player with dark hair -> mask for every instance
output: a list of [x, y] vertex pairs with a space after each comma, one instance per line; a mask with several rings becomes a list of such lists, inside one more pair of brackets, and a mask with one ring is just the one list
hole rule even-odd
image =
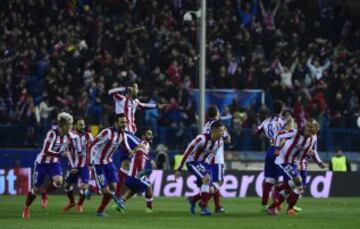
[[[128, 175], [125, 180], [125, 185], [129, 188], [125, 194], [121, 197], [124, 202], [130, 199], [133, 195], [137, 194], [141, 195], [141, 194], [145, 193], [146, 203], [146, 208], [145, 213], [152, 213], [153, 209], [152, 205], [153, 199], [152, 188], [151, 183], [149, 179], [149, 175], [151, 174], [152, 168], [151, 163], [151, 158], [149, 154], [150, 149], [150, 145], [152, 141], [153, 135], [151, 129], [147, 128], [141, 129], [141, 138], [143, 147], [138, 148], [131, 160], [130, 167]], [[124, 209], [118, 209], [117, 210], [123, 211]]]
[[284, 103], [278, 100], [274, 102], [272, 114], [261, 123], [257, 128], [257, 132], [258, 134], [262, 133], [268, 138], [270, 142], [270, 146], [266, 153], [265, 162], [264, 175], [265, 179], [263, 183], [262, 202], [262, 211], [266, 211], [268, 203], [269, 195], [273, 187], [276, 183], [279, 176], [275, 163], [276, 156], [275, 153], [275, 138], [278, 132], [284, 129], [286, 123], [282, 115], [284, 108]]
[[[221, 142], [226, 130], [225, 126], [218, 120], [213, 123], [210, 128], [210, 133], [200, 134], [190, 143], [185, 151], [184, 155], [180, 164], [175, 173], [175, 177], [178, 178], [181, 176], [182, 169], [185, 163], [189, 172], [196, 176], [198, 186], [200, 187], [200, 191], [201, 201], [199, 205], [201, 209], [200, 215], [206, 216], [211, 215], [211, 213], [207, 206], [208, 202], [211, 197], [219, 188], [212, 180], [212, 169], [210, 163], [215, 156], [222, 143]], [[199, 193], [198, 195], [193, 196], [192, 203], [195, 203], [194, 199], [199, 197]], [[191, 211], [194, 215], [194, 210], [192, 207]]]
[[[143, 103], [139, 101], [138, 96], [139, 89], [138, 88], [138, 84], [134, 82], [130, 82], [124, 87], [114, 88], [108, 91], [108, 94], [112, 96], [115, 102], [115, 112], [124, 114], [127, 122], [125, 130], [128, 131], [128, 137], [127, 142], [128, 146], [132, 149], [138, 145], [137, 139], [134, 135], [137, 129], [135, 122], [135, 113], [138, 108], [148, 109], [163, 108], [167, 105], [163, 104], [159, 104]], [[121, 191], [125, 181], [126, 174], [129, 168], [129, 163], [130, 159], [128, 153], [129, 152], [122, 151], [121, 154], [119, 174], [119, 182], [118, 182], [115, 194], [119, 197], [121, 195]]]
[[[222, 184], [224, 176], [224, 143], [231, 143], [231, 138], [225, 127], [224, 137], [222, 135], [221, 144], [215, 156], [212, 160], [210, 164], [212, 173], [213, 184], [219, 186], [214, 193], [215, 213], [224, 213], [225, 209], [221, 205], [220, 201], [220, 197], [221, 197], [219, 188]], [[207, 121], [203, 129], [203, 134], [209, 134], [212, 124], [220, 119], [220, 114], [218, 108], [214, 105], [210, 105], [207, 111]], [[190, 197], [187, 199], [191, 206], [191, 212], [193, 213], [195, 212], [196, 202], [202, 198], [199, 192], [198, 196]]]
[[[76, 117], [74, 120], [74, 129], [71, 135], [72, 140], [70, 146], [71, 146], [67, 156], [70, 168], [66, 175], [64, 188], [66, 192], [69, 199], [69, 203], [64, 209], [64, 211], [68, 211], [71, 208], [76, 206], [77, 212], [81, 213], [83, 210], [83, 204], [86, 196], [91, 195], [88, 189], [88, 185], [90, 176], [89, 166], [90, 162], [90, 146], [93, 140], [93, 137], [91, 133], [85, 131], [85, 119], [82, 117]], [[78, 180], [80, 180], [79, 186], [80, 192], [80, 198], [76, 204], [73, 190], [73, 185], [78, 183]]]
[[[116, 185], [118, 181], [117, 172], [116, 168], [113, 162], [113, 156], [115, 152], [120, 146], [127, 147], [125, 140], [126, 119], [124, 114], [116, 114], [114, 121], [114, 126], [105, 129], [100, 132], [95, 138], [91, 145], [90, 151], [92, 158], [92, 163], [94, 167], [94, 171], [97, 184], [100, 189], [103, 196], [101, 203], [97, 210], [97, 216], [101, 216], [101, 217], [106, 215], [104, 210], [112, 198], [115, 202], [119, 207], [119, 208], [123, 208], [123, 201], [119, 198], [114, 195], [114, 190], [116, 189]], [[123, 150], [125, 150], [132, 153], [132, 151], [128, 148]]]
[[[61, 155], [65, 153], [68, 148], [70, 140], [69, 134], [72, 127], [73, 121], [73, 117], [69, 114], [65, 112], [61, 112], [57, 117], [58, 123], [58, 128], [52, 129], [47, 132], [42, 149], [35, 160], [33, 178], [33, 186], [31, 190], [28, 194], [26, 199], [25, 206], [22, 212], [22, 217], [26, 219], [30, 217], [30, 207], [32, 203], [35, 199], [37, 194], [42, 193], [41, 208], [47, 208], [48, 199], [47, 194], [52, 192], [63, 185], [62, 169], [60, 164], [60, 160]], [[41, 190], [41, 188], [47, 175], [50, 179], [50, 183], [45, 190]]]

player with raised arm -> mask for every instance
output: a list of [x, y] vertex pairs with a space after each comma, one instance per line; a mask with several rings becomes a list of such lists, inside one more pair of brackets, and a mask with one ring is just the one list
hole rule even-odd
[[[67, 211], [73, 207], [77, 206], [76, 207], [77, 212], [80, 213], [83, 211], [83, 204], [85, 199], [90, 193], [88, 189], [90, 174], [89, 168], [88, 166], [90, 162], [90, 146], [93, 140], [93, 137], [91, 133], [85, 131], [85, 119], [82, 117], [76, 117], [74, 121], [74, 130], [70, 135], [72, 140], [70, 145], [70, 149], [67, 155], [68, 160], [70, 168], [67, 173], [65, 179], [65, 190], [69, 199], [69, 203], [64, 209], [64, 211]], [[80, 181], [78, 186], [80, 190], [80, 195], [79, 199], [76, 204], [73, 190], [73, 185], [78, 183], [79, 179]]]
[[[135, 122], [135, 113], [138, 108], [147, 109], [154, 109], [158, 108], [162, 109], [167, 105], [161, 104], [143, 103], [137, 98], [139, 90], [138, 88], [138, 84], [134, 82], [130, 82], [127, 86], [123, 87], [114, 88], [108, 91], [108, 94], [112, 96], [115, 102], [115, 110], [116, 114], [123, 113], [125, 116], [127, 122], [125, 130], [128, 131], [128, 135], [129, 137], [127, 141], [128, 145], [132, 149], [139, 143], [132, 140], [136, 139], [135, 135], [134, 135], [137, 129]], [[117, 197], [121, 196], [121, 191], [125, 181], [126, 173], [129, 168], [129, 163], [130, 159], [127, 152], [122, 151], [121, 154], [119, 174], [119, 181], [115, 193]], [[131, 138], [131, 134], [133, 135]]]
[[[145, 213], [152, 213], [153, 211], [152, 201], [153, 203], [152, 185], [149, 179], [149, 175], [151, 174], [152, 168], [151, 162], [151, 158], [149, 154], [150, 149], [150, 145], [152, 141], [153, 135], [151, 129], [145, 128], [141, 132], [141, 143], [143, 146], [137, 150], [131, 160], [128, 175], [125, 180], [125, 185], [129, 188], [125, 194], [121, 197], [124, 202], [128, 201], [133, 195], [137, 194], [141, 195], [141, 194], [145, 193], [146, 203], [146, 208]], [[117, 209], [122, 211], [125, 209]]]
[[[126, 147], [126, 144], [124, 144], [126, 123], [126, 119], [124, 114], [116, 114], [114, 121], [114, 126], [107, 128], [103, 130], [97, 135], [92, 143], [90, 148], [91, 160], [94, 168], [95, 178], [98, 186], [101, 190], [103, 197], [101, 202], [97, 210], [97, 216], [102, 217], [107, 215], [103, 212], [112, 198], [120, 208], [123, 208], [123, 204], [122, 200], [114, 195], [114, 190], [116, 189], [116, 185], [118, 181], [117, 172], [116, 168], [113, 162], [113, 156], [116, 150], [121, 146]], [[130, 149], [124, 149], [130, 152]]]
[[282, 115], [284, 108], [284, 103], [278, 100], [273, 103], [273, 111], [271, 115], [263, 121], [257, 128], [257, 132], [258, 134], [262, 133], [269, 139], [270, 145], [266, 153], [265, 160], [264, 175], [265, 179], [263, 183], [262, 201], [261, 203], [262, 207], [261, 211], [266, 211], [268, 203], [269, 196], [271, 191], [273, 187], [276, 183], [279, 176], [275, 162], [276, 157], [275, 152], [275, 138], [279, 131], [283, 130], [286, 123]]
[[[210, 133], [202, 134], [198, 135], [194, 140], [193, 139], [186, 149], [181, 162], [175, 173], [175, 178], [180, 178], [182, 170], [185, 164], [189, 172], [196, 176], [198, 186], [200, 187], [200, 191], [201, 201], [199, 205], [201, 209], [200, 214], [204, 216], [212, 215], [207, 206], [208, 202], [212, 195], [212, 193], [216, 192], [219, 188], [218, 184], [212, 182], [212, 173], [210, 163], [215, 156], [222, 143], [222, 139], [225, 134], [226, 130], [225, 126], [218, 120], [218, 121], [213, 122], [210, 128]], [[191, 203], [195, 202], [195, 198], [198, 198], [199, 194], [192, 197]], [[191, 213], [196, 213], [192, 203], [191, 207]]]
[[[274, 190], [274, 202], [267, 210], [268, 214], [274, 215], [278, 213], [278, 208], [286, 198], [288, 203], [287, 214], [290, 215], [295, 215], [294, 207], [300, 195], [303, 191], [303, 183], [297, 167], [296, 160], [303, 161], [308, 155], [316, 157], [317, 153], [314, 149], [316, 149], [317, 139], [316, 135], [319, 129], [319, 125], [314, 119], [309, 119], [306, 123], [304, 129], [293, 129], [286, 131], [279, 132], [275, 139], [276, 154], [278, 155], [275, 161], [279, 172], [284, 178], [284, 182], [281, 184], [276, 186]], [[325, 168], [325, 164], [323, 164], [317, 155], [317, 160], [319, 160], [320, 167]]]
[[[73, 118], [69, 113], [63, 112], [58, 115], [57, 119], [58, 123], [58, 127], [47, 132], [41, 152], [38, 155], [35, 161], [34, 165], [33, 182], [33, 186], [31, 190], [27, 195], [25, 206], [22, 212], [22, 217], [26, 219], [30, 217], [30, 207], [32, 203], [35, 199], [37, 194], [42, 193], [41, 207], [44, 208], [47, 206], [48, 199], [47, 194], [52, 192], [63, 185], [62, 169], [60, 164], [60, 160], [61, 155], [65, 153], [68, 147], [70, 140], [69, 133], [72, 127]], [[50, 183], [44, 191], [42, 192], [41, 188], [45, 180], [46, 176], [48, 176], [50, 180]]]

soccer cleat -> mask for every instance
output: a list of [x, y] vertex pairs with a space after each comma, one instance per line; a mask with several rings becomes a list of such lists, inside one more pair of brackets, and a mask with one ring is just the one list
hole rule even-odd
[[48, 196], [46, 193], [42, 195], [41, 204], [41, 208], [46, 208], [48, 203]]
[[296, 210], [294, 211], [298, 213], [302, 211], [302, 208], [300, 207], [294, 206], [293, 209]]
[[187, 200], [190, 205], [190, 212], [193, 214], [195, 214], [196, 204], [193, 202], [191, 197], [187, 197]]
[[205, 216], [210, 216], [211, 214], [210, 210], [206, 207], [204, 208], [202, 208], [200, 212], [200, 215]]
[[292, 208], [293, 209], [288, 209], [287, 214], [287, 215], [291, 216], [295, 216], [296, 215], [296, 211]]
[[125, 209], [125, 202], [123, 198], [121, 197], [114, 197], [114, 199], [115, 205], [114, 203], [113, 208], [115, 208], [115, 210], [119, 212], [124, 213]]
[[76, 210], [78, 213], [82, 213], [83, 211], [83, 206], [81, 204], [77, 204], [76, 206]]
[[145, 214], [146, 213], [150, 214], [153, 213], [153, 209], [151, 208], [146, 208], [145, 210]]
[[100, 217], [104, 217], [109, 216], [104, 212], [98, 212], [97, 211], [96, 216]]
[[125, 203], [122, 197], [114, 197], [115, 205], [116, 203], [116, 208], [121, 209], [125, 209]]
[[64, 209], [64, 212], [66, 212], [70, 210], [72, 208], [76, 206], [76, 204], [74, 203], [69, 203], [64, 207], [63, 211]]
[[224, 208], [223, 207], [219, 207], [215, 209], [215, 213], [225, 213], [226, 212]]
[[30, 212], [29, 208], [25, 207], [22, 212], [22, 218], [26, 219], [30, 218]]
[[277, 209], [275, 208], [267, 208], [266, 212], [267, 212], [268, 215], [277, 215], [278, 213]]
[[268, 206], [266, 205], [262, 205], [260, 209], [260, 212], [267, 212]]

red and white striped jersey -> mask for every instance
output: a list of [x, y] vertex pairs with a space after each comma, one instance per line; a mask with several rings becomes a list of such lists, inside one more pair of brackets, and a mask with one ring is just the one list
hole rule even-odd
[[130, 99], [123, 95], [121, 93], [125, 92], [126, 88], [125, 87], [121, 87], [119, 88], [115, 88], [108, 91], [109, 95], [112, 95], [114, 100], [115, 100], [115, 110], [116, 114], [118, 114], [122, 113], [125, 115], [127, 122], [126, 130], [132, 133], [135, 133], [137, 129], [136, 130], [135, 117], [135, 113], [138, 107], [141, 108], [156, 108], [157, 106], [156, 104], [150, 103], [143, 103], [141, 102], [137, 99]]
[[[317, 136], [313, 135], [309, 137], [305, 137], [303, 134], [303, 130], [296, 129], [292, 129], [288, 131], [280, 131], [275, 140], [275, 145], [279, 150], [279, 154], [275, 161], [276, 164], [293, 163], [297, 160], [301, 161], [306, 159], [309, 154], [310, 150], [314, 149], [314, 148], [317, 143]], [[284, 139], [285, 143], [281, 144]]]
[[134, 177], [140, 172], [144, 170], [146, 162], [147, 161], [151, 159], [149, 155], [150, 147], [150, 145], [148, 141], [143, 140], [141, 143], [142, 144], [146, 147], [142, 148], [140, 148], [131, 159], [130, 164], [128, 175]]
[[59, 162], [59, 158], [60, 158], [62, 153], [63, 153], [67, 150], [70, 139], [68, 134], [63, 135], [65, 136], [60, 136], [60, 132], [57, 128], [56, 129], [52, 129], [47, 132], [46, 137], [44, 141], [43, 147], [41, 151], [38, 155], [36, 159], [36, 163], [42, 164], [45, 163], [55, 163]]
[[213, 158], [216, 154], [218, 150], [221, 145], [221, 140], [216, 141], [212, 141], [210, 135], [208, 134], [200, 134], [188, 145], [187, 149], [186, 149], [181, 162], [178, 168], [178, 170], [182, 170], [183, 166], [184, 166], [185, 162], [199, 161], [203, 162], [210, 163]]
[[[221, 145], [218, 150], [218, 151], [215, 156], [212, 160], [211, 163], [214, 164], [224, 164], [224, 139], [226, 139], [229, 135], [227, 131], [224, 134], [223, 138], [219, 141], [221, 141]], [[205, 124], [202, 133], [205, 134], [210, 134], [211, 125], [216, 121], [218, 121], [215, 119], [209, 119]]]
[[[73, 168], [79, 168], [86, 167], [84, 166], [90, 164], [90, 147], [93, 140], [93, 137], [91, 133], [87, 132], [82, 133], [72, 132], [72, 135], [76, 135], [75, 137], [75, 141], [70, 141], [71, 145], [70, 143], [69, 148], [72, 149], [68, 151], [71, 153], [67, 155], [69, 162], [69, 163], [72, 167]], [[80, 146], [74, 146], [76, 141], [78, 141]], [[81, 147], [79, 151], [77, 147]], [[77, 153], [74, 152], [77, 150]]]
[[318, 136], [314, 135], [315, 139], [315, 143], [314, 141], [313, 145], [312, 149], [311, 147], [307, 155], [303, 155], [300, 159], [299, 157], [299, 165], [301, 170], [307, 170], [308, 161], [311, 157], [312, 159], [312, 160], [318, 164], [321, 164], [322, 162], [322, 161], [317, 151], [317, 137]]
[[110, 127], [103, 130], [97, 135], [91, 145], [90, 150], [91, 159], [92, 163], [96, 165], [100, 165], [107, 164], [113, 161], [113, 155], [116, 150], [121, 146], [125, 147], [128, 151], [129, 149], [126, 145], [124, 139], [125, 139], [124, 132], [121, 132], [114, 127]]
[[258, 133], [263, 132], [268, 139], [270, 140], [270, 144], [273, 145], [275, 144], [274, 139], [277, 135], [279, 131], [283, 130], [285, 126], [285, 122], [283, 118], [280, 116], [270, 116], [262, 122], [257, 128], [257, 131]]
[[70, 132], [69, 135], [70, 139], [66, 153], [66, 158], [67, 156], [69, 166], [72, 168], [77, 168], [78, 163], [79, 161], [79, 157], [81, 154], [82, 148], [80, 138], [76, 133], [72, 132]]

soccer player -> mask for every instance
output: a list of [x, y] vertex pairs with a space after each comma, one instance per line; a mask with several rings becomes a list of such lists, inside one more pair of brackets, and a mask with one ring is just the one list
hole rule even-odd
[[[130, 137], [132, 132], [133, 136], [128, 138], [127, 142], [130, 148], [133, 149], [139, 143], [133, 139], [137, 139], [134, 135], [137, 129], [135, 122], [135, 113], [137, 108], [150, 109], [160, 108], [161, 109], [165, 107], [165, 104], [159, 104], [143, 103], [139, 101], [138, 96], [139, 89], [138, 88], [138, 84], [134, 82], [130, 82], [126, 87], [122, 87], [114, 88], [108, 91], [108, 94], [112, 96], [115, 102], [115, 110], [116, 114], [123, 113], [125, 116], [127, 122], [125, 130], [129, 132], [128, 135]], [[122, 150], [121, 154], [119, 174], [119, 181], [115, 193], [118, 198], [121, 194], [121, 191], [125, 181], [126, 172], [129, 168], [129, 161], [130, 159], [128, 153]]]
[[[85, 119], [82, 117], [76, 117], [74, 123], [74, 130], [71, 134], [72, 143], [69, 151], [67, 155], [70, 167], [71, 167], [66, 176], [65, 181], [65, 190], [69, 199], [69, 203], [64, 209], [64, 211], [67, 211], [73, 207], [77, 206], [76, 207], [77, 212], [80, 213], [83, 211], [83, 204], [85, 199], [90, 193], [88, 189], [88, 186], [90, 175], [89, 167], [88, 166], [90, 162], [90, 146], [93, 140], [93, 137], [91, 133], [85, 131]], [[79, 187], [80, 191], [80, 195], [79, 199], [76, 204], [73, 190], [73, 185], [78, 183], [78, 180], [80, 180]]]
[[[118, 182], [117, 171], [115, 166], [113, 162], [113, 156], [115, 152], [121, 145], [125, 147], [124, 141], [125, 137], [124, 137], [126, 125], [126, 119], [124, 114], [116, 114], [114, 121], [114, 126], [107, 128], [103, 130], [97, 135], [92, 143], [90, 148], [90, 152], [92, 157], [91, 160], [94, 167], [95, 178], [98, 186], [101, 190], [103, 197], [100, 205], [97, 210], [97, 216], [101, 217], [106, 216], [104, 210], [112, 198], [120, 208], [123, 208], [123, 204], [124, 204], [120, 198], [116, 198], [112, 190], [116, 190], [116, 183]], [[130, 152], [130, 149], [125, 149]]]
[[[63, 112], [58, 115], [57, 119], [58, 123], [58, 128], [52, 129], [47, 132], [41, 152], [37, 156], [34, 166], [33, 182], [33, 186], [31, 190], [28, 194], [26, 199], [25, 206], [22, 213], [22, 217], [26, 219], [30, 217], [30, 207], [32, 203], [35, 199], [37, 194], [39, 194], [43, 191], [42, 194], [41, 207], [44, 208], [47, 206], [48, 199], [47, 194], [53, 192], [63, 184], [62, 170], [59, 159], [65, 152], [68, 146], [70, 140], [69, 133], [72, 127], [73, 118], [69, 113]], [[41, 189], [42, 186], [47, 175], [51, 181], [45, 190], [42, 190]]]
[[[275, 163], [279, 172], [284, 178], [284, 182], [281, 184], [276, 186], [274, 190], [274, 202], [267, 210], [268, 214], [273, 215], [278, 214], [278, 208], [286, 198], [288, 203], [287, 214], [290, 215], [296, 215], [294, 207], [300, 195], [303, 191], [303, 185], [301, 177], [298, 171], [297, 165], [295, 162], [296, 159], [304, 160], [309, 155], [313, 156], [316, 148], [317, 140], [316, 135], [319, 129], [319, 125], [314, 119], [309, 119], [306, 123], [304, 129], [292, 129], [288, 131], [279, 132], [275, 139], [276, 154], [278, 155], [276, 158]], [[325, 168], [325, 164], [320, 161], [319, 165], [321, 168]], [[281, 142], [285, 140], [285, 144]]]
[[[178, 178], [181, 176], [182, 169], [185, 163], [189, 172], [196, 176], [197, 180], [197, 183], [200, 188], [201, 201], [199, 205], [201, 208], [200, 214], [204, 216], [212, 215], [207, 206], [209, 200], [214, 192], [214, 187], [217, 191], [219, 188], [219, 186], [212, 182], [212, 173], [211, 168], [209, 164], [221, 146], [221, 138], [225, 135], [226, 129], [224, 125], [218, 120], [211, 125], [209, 134], [201, 134], [196, 137], [188, 146], [185, 152], [181, 162], [175, 173], [175, 177]], [[198, 198], [198, 194], [192, 197], [189, 203], [191, 204], [191, 213], [195, 214], [195, 198]]]
[[[224, 143], [231, 143], [231, 137], [225, 128], [224, 136], [222, 136], [221, 145], [218, 150], [215, 156], [211, 161], [212, 179], [213, 183], [217, 183], [219, 187], [223, 184], [224, 172]], [[216, 121], [220, 119], [220, 114], [218, 108], [214, 105], [208, 107], [207, 114], [207, 121], [203, 129], [202, 134], [210, 134], [211, 125]], [[218, 188], [214, 194], [215, 213], [224, 213], [225, 209], [221, 206], [220, 199], [221, 195], [220, 194], [219, 188]], [[192, 203], [196, 203], [196, 202], [201, 199], [200, 193], [197, 197], [191, 200], [189, 199]]]
[[[128, 175], [125, 180], [125, 185], [129, 188], [126, 193], [122, 197], [123, 201], [125, 202], [130, 199], [133, 195], [145, 193], [146, 203], [146, 208], [145, 213], [152, 213], [153, 209], [152, 205], [153, 199], [152, 188], [151, 183], [148, 177], [151, 174], [152, 168], [150, 163], [151, 159], [149, 154], [150, 146], [153, 136], [151, 129], [145, 128], [141, 132], [141, 138], [143, 147], [139, 148], [135, 153], [131, 160], [130, 167]], [[125, 209], [117, 209], [122, 211]]]
[[283, 130], [286, 123], [282, 116], [284, 108], [284, 104], [278, 100], [273, 103], [273, 113], [260, 124], [257, 128], [257, 132], [258, 134], [262, 133], [269, 139], [270, 145], [266, 153], [265, 160], [264, 176], [265, 178], [263, 185], [262, 201], [261, 203], [262, 207], [262, 211], [266, 211], [268, 203], [269, 195], [273, 187], [276, 183], [279, 176], [275, 162], [276, 157], [275, 152], [275, 138], [279, 131]]

